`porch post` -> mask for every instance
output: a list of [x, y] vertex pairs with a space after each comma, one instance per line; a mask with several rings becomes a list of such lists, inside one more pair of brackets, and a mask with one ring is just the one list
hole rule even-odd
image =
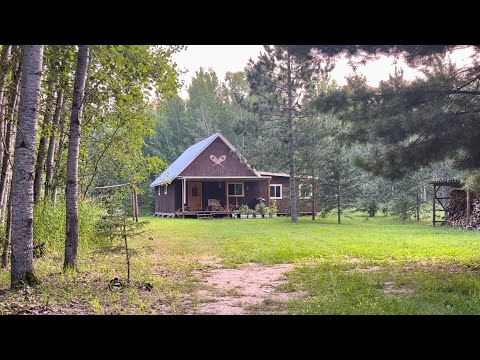
[[186, 194], [185, 192], [186, 188], [186, 180], [187, 179], [183, 178], [182, 183], [182, 212], [186, 211], [185, 210]]
[[226, 206], [228, 212], [229, 210], [229, 203], [228, 188], [228, 184], [226, 180], [225, 182], [225, 188], [226, 202]]

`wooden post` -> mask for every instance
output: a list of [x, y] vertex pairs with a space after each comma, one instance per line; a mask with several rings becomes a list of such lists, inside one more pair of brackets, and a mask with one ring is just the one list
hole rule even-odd
[[229, 210], [229, 203], [228, 188], [228, 184], [226, 180], [225, 182], [225, 188], [226, 202], [226, 206], [228, 212]]
[[186, 198], [185, 194], [186, 188], [186, 179], [184, 178], [182, 182], [182, 214], [185, 210], [185, 206]]
[[134, 189], [134, 195], [135, 205], [134, 212], [135, 218], [135, 222], [138, 222], [138, 195], [135, 187]]
[[420, 209], [420, 198], [419, 191], [417, 188], [416, 193], [416, 219], [417, 223], [419, 221]]
[[132, 219], [134, 222], [135, 218], [135, 202], [134, 191], [133, 189], [131, 194], [132, 210]]
[[312, 184], [311, 182], [312, 188], [312, 193], [311, 197], [312, 203], [312, 220], [315, 221], [315, 217], [316, 213], [315, 208], [315, 174], [313, 166], [312, 168]]
[[435, 226], [435, 219], [436, 221], [435, 216], [436, 216], [435, 211], [436, 190], [436, 186], [434, 184], [433, 186], [433, 196], [432, 194], [433, 202], [433, 226]]
[[467, 188], [466, 196], [467, 194], [467, 201], [466, 199], [467, 204], [466, 215], [466, 224], [468, 227], [471, 214], [471, 195], [469, 190]]

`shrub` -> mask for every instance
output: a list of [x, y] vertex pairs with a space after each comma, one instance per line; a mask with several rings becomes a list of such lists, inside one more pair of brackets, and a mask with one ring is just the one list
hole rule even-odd
[[[66, 224], [65, 213], [65, 199], [60, 199], [54, 204], [48, 200], [44, 200], [35, 205], [34, 212], [34, 242], [39, 243], [45, 243], [45, 248], [47, 252], [55, 249], [59, 250], [64, 247], [65, 239]], [[79, 248], [84, 249], [89, 247], [98, 240], [95, 224], [101, 216], [103, 209], [94, 199], [89, 198], [85, 199], [79, 199]]]

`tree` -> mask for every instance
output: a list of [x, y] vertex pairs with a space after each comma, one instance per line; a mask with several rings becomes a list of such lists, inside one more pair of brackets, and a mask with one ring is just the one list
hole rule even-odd
[[[4, 145], [3, 154], [0, 155], [3, 158], [0, 177], [0, 220], [2, 224], [4, 223], [8, 200], [10, 192], [9, 182], [10, 184], [12, 162], [15, 145], [15, 139], [17, 131], [17, 127], [15, 123], [15, 115], [18, 111], [20, 92], [21, 70], [22, 70], [20, 52], [19, 48], [15, 47], [14, 51], [16, 60], [14, 60], [11, 68], [12, 76], [12, 89], [10, 94], [8, 112], [6, 117], [7, 123], [4, 139], [5, 144]], [[7, 235], [7, 241], [4, 248], [5, 260], [9, 241], [9, 237]]]
[[36, 203], [40, 200], [41, 189], [44, 171], [45, 161], [47, 155], [48, 137], [48, 133], [50, 129], [50, 125], [52, 118], [55, 99], [53, 92], [53, 85], [50, 78], [50, 81], [47, 88], [47, 94], [45, 104], [45, 108], [43, 120], [41, 127], [41, 134], [39, 143], [35, 169], [34, 188], [34, 202]]
[[323, 166], [322, 171], [318, 174], [319, 178], [318, 184], [319, 202], [321, 205], [322, 215], [324, 216], [334, 209], [337, 211], [337, 222], [341, 224], [341, 215], [344, 210], [352, 206], [356, 201], [359, 191], [359, 172], [353, 164], [352, 157], [352, 151], [334, 140], [331, 140], [331, 143], [324, 147], [321, 154]]
[[50, 135], [46, 163], [46, 169], [45, 192], [45, 199], [48, 199], [53, 193], [53, 185], [55, 170], [55, 155], [57, 148], [57, 141], [55, 132], [59, 129], [60, 118], [64, 107], [63, 94], [63, 90], [58, 90], [57, 95], [55, 111], [53, 119], [52, 128], [52, 132]]
[[78, 163], [80, 143], [82, 116], [84, 101], [84, 95], [87, 76], [90, 50], [88, 45], [79, 45], [73, 97], [73, 101], [70, 120], [70, 126], [67, 165], [66, 200], [66, 235], [65, 250], [64, 269], [69, 268], [77, 268], [78, 234]]
[[256, 63], [251, 59], [246, 72], [251, 91], [250, 95], [255, 97], [248, 107], [252, 111], [260, 117], [260, 132], [265, 140], [275, 142], [276, 146], [270, 148], [277, 150], [273, 156], [285, 161], [288, 165], [290, 178], [290, 201], [292, 222], [297, 222], [296, 167], [296, 152], [297, 146], [295, 136], [296, 120], [305, 115], [303, 105], [307, 100], [308, 90], [311, 85], [320, 74], [321, 66], [321, 58], [310, 52], [302, 52], [294, 46], [265, 46], [265, 53], [261, 54]]
[[[0, 58], [0, 138], [3, 138], [6, 128], [6, 121], [5, 123], [6, 113], [7, 97], [5, 89], [7, 84], [8, 72], [8, 67], [11, 63], [10, 62], [12, 46], [10, 45], [3, 45], [2, 52]], [[1, 156], [3, 154], [4, 146], [3, 142], [0, 142], [0, 168], [1, 168], [3, 159]]]
[[25, 45], [23, 51], [23, 63], [18, 128], [14, 158], [11, 199], [12, 205], [11, 244], [12, 248], [11, 273], [11, 287], [17, 287], [24, 283], [31, 285], [36, 283], [33, 264], [33, 176], [35, 160], [36, 140], [36, 135], [38, 119], [43, 57], [43, 45]]
[[361, 50], [368, 56], [383, 54], [405, 58], [410, 65], [422, 70], [424, 76], [413, 81], [405, 81], [401, 70], [375, 88], [368, 86], [365, 79], [357, 76], [350, 79], [348, 85], [334, 94], [321, 95], [317, 102], [317, 107], [322, 111], [333, 110], [342, 118], [353, 124], [352, 132], [358, 140], [383, 145], [375, 155], [358, 162], [362, 166], [375, 174], [381, 174], [391, 178], [400, 177], [407, 171], [421, 168], [431, 162], [438, 161], [453, 157], [457, 168], [474, 170], [480, 168], [480, 128], [479, 124], [480, 102], [480, 92], [478, 88], [480, 81], [478, 62], [480, 55], [480, 46], [474, 46], [471, 64], [463, 68], [457, 68], [448, 61], [448, 55], [457, 46], [440, 45], [436, 46], [391, 46], [341, 47], [324, 49], [332, 54], [345, 51], [357, 56]]

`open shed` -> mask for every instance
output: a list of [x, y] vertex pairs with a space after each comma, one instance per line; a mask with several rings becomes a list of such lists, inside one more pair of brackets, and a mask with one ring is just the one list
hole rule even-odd
[[[436, 226], [436, 223], [445, 223], [446, 220], [436, 220], [436, 212], [439, 211], [448, 212], [442, 201], [443, 200], [448, 200], [452, 197], [448, 196], [444, 197], [445, 196], [439, 197], [438, 192], [442, 187], [455, 188], [463, 188], [463, 185], [460, 180], [456, 179], [448, 179], [446, 180], [436, 180], [429, 183], [433, 185], [433, 191], [432, 202], [433, 206], [432, 213], [432, 222], [433, 226]], [[470, 193], [467, 189], [466, 193], [467, 197], [466, 211], [467, 223], [470, 217], [470, 208], [471, 198]], [[439, 204], [440, 206], [439, 208], [435, 205]]]

